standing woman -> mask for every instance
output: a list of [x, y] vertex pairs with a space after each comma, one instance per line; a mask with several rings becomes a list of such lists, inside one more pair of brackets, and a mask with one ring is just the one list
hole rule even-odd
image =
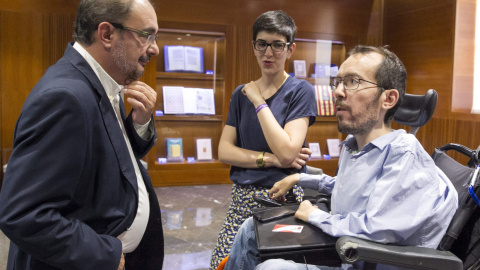
[[[285, 61], [290, 58], [295, 50], [294, 40], [297, 28], [292, 18], [282, 11], [269, 11], [259, 16], [253, 26], [253, 50], [262, 73], [259, 79], [236, 88], [231, 97], [228, 116], [219, 144], [219, 159], [223, 162], [231, 165], [230, 178], [233, 182], [232, 201], [219, 236], [216, 247], [212, 254], [211, 269], [215, 269], [221, 260], [228, 255], [238, 229], [245, 219], [252, 216], [252, 209], [262, 207], [252, 199], [254, 194], [261, 194], [267, 196], [274, 183], [295, 172], [305, 172], [305, 164], [311, 151], [303, 147], [308, 127], [315, 122], [315, 99], [313, 86], [307, 82], [289, 76], [285, 70]], [[295, 185], [294, 190], [297, 200], [301, 201], [303, 190]]]

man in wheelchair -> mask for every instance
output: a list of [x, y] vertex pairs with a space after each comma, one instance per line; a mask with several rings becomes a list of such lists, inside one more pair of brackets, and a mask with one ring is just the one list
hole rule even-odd
[[[291, 175], [276, 183], [269, 192], [272, 198], [282, 198], [294, 184], [331, 195], [331, 213], [322, 211], [308, 201], [302, 202], [294, 216], [318, 227], [328, 234], [336, 237], [353, 236], [381, 243], [437, 248], [457, 208], [457, 193], [451, 182], [437, 166], [415, 137], [404, 130], [391, 130], [391, 123], [394, 113], [402, 102], [406, 86], [406, 70], [399, 58], [385, 47], [373, 47], [358, 45], [350, 51], [349, 56], [339, 69], [338, 76], [334, 79], [336, 107], [339, 132], [350, 135], [341, 143], [342, 147], [337, 176], [298, 174]], [[225, 269], [306, 269], [305, 265], [279, 259], [268, 260], [260, 264], [252, 217], [251, 218], [244, 222], [235, 239]], [[334, 269], [329, 267], [307, 265], [307, 269]], [[380, 264], [377, 269], [384, 268]]]

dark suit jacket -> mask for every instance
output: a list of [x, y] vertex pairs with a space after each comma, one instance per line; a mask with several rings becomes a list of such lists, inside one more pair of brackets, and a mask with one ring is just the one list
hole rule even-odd
[[[122, 251], [121, 242], [116, 238], [130, 226], [136, 214], [138, 196], [137, 181], [128, 150], [112, 106], [98, 78], [83, 57], [69, 43], [63, 58], [49, 68], [27, 98], [15, 128], [14, 145], [0, 195], [0, 228], [11, 241], [7, 270], [20, 269], [117, 269]], [[126, 269], [161, 269], [163, 260], [163, 236], [159, 205], [148, 174], [139, 161], [155, 143], [156, 135], [152, 122], [150, 128], [154, 137], [146, 142], [134, 131], [131, 115], [123, 120], [149, 194], [150, 208], [149, 223], [140, 245], [133, 253], [127, 254]]]

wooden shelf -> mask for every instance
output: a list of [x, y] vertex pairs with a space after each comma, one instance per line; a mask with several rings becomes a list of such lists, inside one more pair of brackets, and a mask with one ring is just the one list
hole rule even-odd
[[187, 170], [199, 168], [204, 169], [220, 169], [225, 168], [229, 169], [230, 165], [221, 162], [217, 160], [209, 161], [196, 161], [192, 163], [190, 163], [185, 160], [185, 161], [181, 162], [177, 162], [159, 163], [156, 161], [154, 166], [158, 169], [163, 170]]
[[155, 116], [154, 118], [155, 122], [174, 121], [182, 121], [187, 122], [191, 121], [191, 122], [195, 121], [196, 122], [200, 121], [209, 122], [222, 122], [223, 120], [223, 116], [221, 115], [164, 115], [162, 116]]
[[336, 116], [317, 116], [316, 118], [316, 122], [337, 122], [337, 120]]
[[[197, 161], [193, 163], [183, 162], [172, 162], [164, 164], [159, 164], [156, 160], [153, 168], [149, 168], [149, 172], [154, 186], [190, 185], [227, 184], [233, 183], [229, 179], [230, 165], [224, 164], [217, 160], [212, 161]], [[308, 161], [307, 164], [314, 167], [321, 168], [325, 174], [332, 176], [335, 175], [338, 164], [338, 158], [333, 158], [331, 159], [313, 159]], [[166, 179], [169, 181], [162, 181], [162, 179]]]
[[159, 164], [156, 160], [154, 166], [149, 172], [154, 186], [170, 186], [174, 185], [178, 186], [191, 185], [225, 184], [232, 183], [229, 178], [230, 165], [225, 164], [217, 160], [213, 161], [197, 161], [193, 163], [183, 162], [172, 162], [164, 164]]
[[157, 72], [156, 75], [157, 79], [170, 79], [175, 78], [173, 79], [194, 80], [201, 80], [212, 81], [214, 80], [219, 81], [223, 81], [225, 77], [221, 76], [209, 75], [202, 73], [190, 73], [170, 72]]
[[[301, 78], [304, 80], [308, 81], [310, 84], [315, 85], [316, 85], [318, 81], [329, 80], [329, 81], [334, 78], [318, 78], [320, 79], [314, 78]], [[320, 84], [323, 85], [325, 84]]]
[[155, 74], [157, 97], [156, 111], [164, 111], [163, 86], [180, 86], [188, 88], [196, 88], [213, 89], [213, 96], [215, 107], [215, 115], [189, 114], [168, 114], [153, 116], [158, 138], [156, 146], [149, 156], [148, 161], [149, 165], [149, 172], [154, 186], [194, 185], [205, 184], [231, 183], [229, 179], [230, 166], [215, 160], [211, 161], [179, 162], [158, 163], [158, 158], [165, 156], [166, 151], [165, 138], [183, 138], [183, 153], [185, 157], [196, 156], [196, 138], [211, 138], [213, 158], [217, 158], [218, 146], [225, 119], [224, 108], [230, 97], [225, 96], [226, 85], [230, 88], [231, 69], [226, 66], [227, 51], [233, 51], [233, 42], [227, 43], [227, 36], [231, 38], [231, 33], [227, 32], [228, 27], [215, 25], [202, 25], [185, 23], [159, 22], [160, 27], [158, 45], [161, 49], [165, 46], [188, 46], [199, 47], [203, 49], [203, 64], [205, 72], [211, 70], [213, 74], [186, 72], [165, 72], [164, 54], [160, 54], [157, 58]]

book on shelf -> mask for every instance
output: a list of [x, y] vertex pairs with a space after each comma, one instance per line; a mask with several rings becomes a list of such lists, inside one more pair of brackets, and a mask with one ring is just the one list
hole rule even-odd
[[294, 73], [295, 77], [300, 78], [306, 78], [307, 76], [306, 65], [306, 61], [304, 60], [294, 60]]
[[212, 143], [211, 138], [200, 138], [196, 140], [197, 156], [197, 160], [201, 161], [204, 160], [213, 160], [212, 149]]
[[163, 86], [163, 92], [164, 114], [200, 114], [213, 115], [215, 114], [214, 91], [213, 89], [196, 88], [190, 88], [179, 86]]
[[183, 143], [182, 138], [166, 138], [166, 142], [167, 160], [170, 161], [184, 161], [183, 154]]
[[337, 76], [338, 72], [338, 66], [335, 64], [329, 64], [319, 63], [315, 63], [314, 66], [315, 78], [335, 77]]
[[320, 147], [319, 143], [309, 143], [309, 147], [312, 152], [313, 153], [309, 156], [313, 159], [318, 159], [322, 158]]
[[203, 53], [203, 48], [199, 47], [183, 46], [172, 46], [164, 45], [164, 54], [165, 72], [189, 72], [202, 73], [204, 72]]
[[315, 78], [322, 78], [329, 77], [330, 75], [330, 70], [329, 66], [328, 66], [324, 64], [319, 63], [315, 63], [314, 66]]
[[330, 158], [331, 157], [339, 157], [340, 153], [340, 140], [338, 139], [327, 139], [327, 145]]
[[315, 93], [317, 108], [317, 115], [322, 116], [331, 116], [335, 115], [335, 111], [334, 100], [333, 90], [332, 86], [326, 85], [315, 85]]
[[339, 69], [339, 67], [337, 65], [333, 64], [331, 64], [330, 69], [330, 76], [332, 77], [336, 77], [338, 73]]

